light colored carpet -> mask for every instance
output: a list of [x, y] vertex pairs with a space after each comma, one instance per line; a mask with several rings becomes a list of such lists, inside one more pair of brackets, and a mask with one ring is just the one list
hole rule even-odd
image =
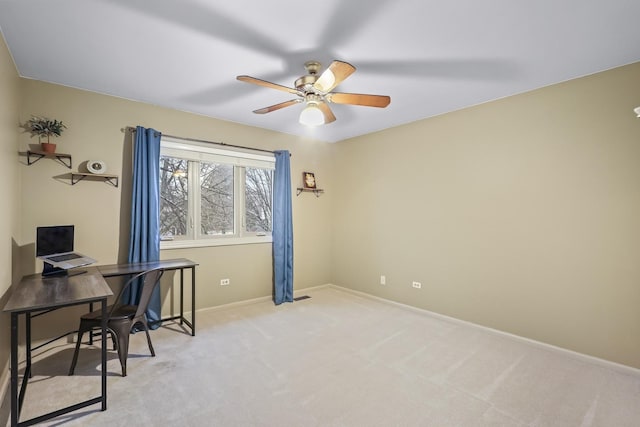
[[[100, 413], [99, 404], [50, 421], [44, 425], [85, 426], [484, 426], [640, 426], [640, 378], [609, 369], [496, 334], [327, 286], [306, 292], [313, 298], [276, 307], [270, 301], [197, 313], [197, 337], [178, 332], [175, 324], [151, 332], [157, 356], [149, 357], [144, 334], [132, 335], [127, 377], [122, 379], [116, 354], [109, 355], [108, 410]], [[61, 345], [40, 355], [33, 365], [34, 376], [26, 395], [22, 420], [99, 393], [99, 349], [83, 346], [75, 376], [65, 376], [73, 353], [70, 345]]]

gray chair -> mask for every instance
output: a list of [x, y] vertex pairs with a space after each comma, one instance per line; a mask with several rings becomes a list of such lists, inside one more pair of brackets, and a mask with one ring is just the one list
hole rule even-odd
[[[163, 274], [163, 270], [156, 269], [143, 272], [134, 276], [123, 286], [118, 295], [115, 303], [107, 308], [107, 328], [110, 333], [121, 364], [123, 377], [127, 375], [126, 370], [130, 332], [136, 325], [140, 325], [146, 334], [148, 344], [151, 355], [155, 356], [149, 332], [147, 318], [145, 313], [149, 304], [153, 291], [158, 284]], [[71, 366], [68, 375], [73, 375], [77, 361], [82, 337], [85, 332], [92, 333], [93, 329], [101, 327], [102, 315], [101, 310], [96, 310], [81, 316], [76, 346]], [[140, 303], [136, 305], [122, 304], [122, 297], [133, 283], [138, 283], [141, 288]]]

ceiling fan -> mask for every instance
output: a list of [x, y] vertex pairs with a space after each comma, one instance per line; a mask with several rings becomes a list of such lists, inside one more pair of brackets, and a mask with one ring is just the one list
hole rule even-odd
[[287, 92], [299, 96], [294, 99], [252, 111], [257, 114], [264, 114], [304, 102], [306, 106], [301, 113], [299, 119], [300, 123], [312, 126], [331, 123], [337, 119], [329, 107], [328, 103], [346, 104], [384, 108], [390, 104], [390, 96], [333, 92], [331, 91], [353, 73], [357, 68], [346, 62], [334, 60], [324, 72], [318, 76], [321, 65], [318, 61], [309, 61], [304, 64], [308, 74], [296, 79], [293, 88], [288, 87], [245, 75], [237, 76], [237, 80]]

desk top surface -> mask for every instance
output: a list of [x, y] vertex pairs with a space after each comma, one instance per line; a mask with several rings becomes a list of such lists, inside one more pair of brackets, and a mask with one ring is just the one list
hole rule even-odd
[[14, 287], [12, 295], [2, 311], [9, 312], [25, 312], [42, 310], [87, 302], [96, 301], [114, 295], [104, 278], [96, 268], [89, 268], [86, 273], [70, 276], [43, 277], [40, 273], [26, 276]]
[[196, 262], [183, 258], [173, 259], [136, 263], [118, 264], [98, 266], [96, 267], [103, 276], [106, 277], [118, 276], [130, 274], [136, 274], [145, 271], [159, 268], [165, 270], [173, 270], [187, 268], [192, 268], [198, 265]]

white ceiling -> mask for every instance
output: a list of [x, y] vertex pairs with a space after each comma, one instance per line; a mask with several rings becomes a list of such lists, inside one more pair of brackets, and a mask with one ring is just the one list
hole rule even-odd
[[[21, 76], [154, 104], [272, 130], [334, 142], [609, 69], [640, 60], [640, 1], [636, 0], [457, 0], [324, 0], [320, 2], [236, 0], [228, 1], [198, 0], [0, 0], [0, 27]], [[288, 86], [305, 73], [303, 62], [316, 59], [327, 66], [334, 58], [352, 63], [358, 70], [338, 87], [336, 91], [389, 95], [392, 103], [386, 109], [330, 104], [338, 120], [328, 125], [310, 129], [297, 122], [301, 104], [259, 116], [251, 111], [291, 99], [291, 94], [237, 81], [235, 76], [245, 74]]]

